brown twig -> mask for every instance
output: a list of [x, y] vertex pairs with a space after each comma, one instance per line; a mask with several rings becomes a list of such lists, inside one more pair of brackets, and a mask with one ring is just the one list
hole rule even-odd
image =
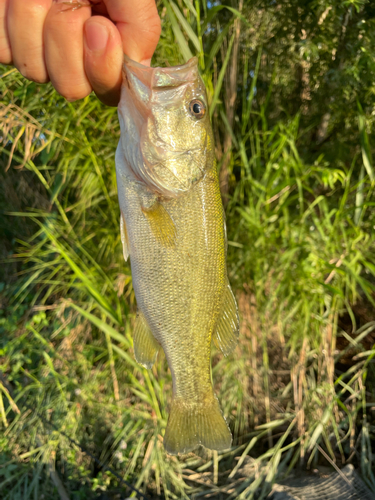
[[70, 500], [70, 498], [55, 468], [55, 462], [54, 457], [51, 457], [51, 459], [49, 463], [49, 468], [50, 476], [53, 482], [56, 487], [61, 500]]
[[[326, 279], [324, 283], [326, 284], [330, 283], [330, 282], [333, 278], [336, 273], [336, 271], [334, 268]], [[336, 263], [336, 268], [339, 268], [343, 262], [343, 258], [344, 260], [346, 253], [342, 254]]]

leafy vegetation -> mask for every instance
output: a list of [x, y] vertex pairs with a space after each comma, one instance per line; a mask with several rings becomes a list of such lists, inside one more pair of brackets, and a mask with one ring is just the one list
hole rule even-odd
[[27, 82], [12, 68], [1, 68], [1, 251], [0, 382], [0, 489], [3, 499], [118, 498], [125, 488], [111, 472], [103, 470], [65, 436], [69, 436], [150, 497], [247, 499], [267, 497], [274, 483], [296, 466], [305, 468], [325, 464], [340, 468], [344, 463], [353, 463], [374, 492], [374, 412], [375, 390], [374, 355], [375, 225], [374, 198], [375, 174], [372, 160], [375, 59], [375, 9], [369, 1], [295, 0], [213, 3], [165, 0], [159, 6], [163, 27], [154, 65], [177, 64], [197, 54], [210, 99], [221, 185], [227, 213], [229, 274], [239, 301], [242, 327], [239, 346], [234, 354], [225, 359], [213, 349], [213, 376], [215, 388], [234, 435], [233, 449], [221, 454], [202, 451], [179, 459], [165, 455], [162, 445], [172, 381], [163, 357], [149, 373], [133, 360], [132, 329], [136, 309], [130, 269], [122, 258], [114, 158], [119, 132], [116, 109], [103, 107], [94, 96], [72, 104], [59, 97], [51, 87]]

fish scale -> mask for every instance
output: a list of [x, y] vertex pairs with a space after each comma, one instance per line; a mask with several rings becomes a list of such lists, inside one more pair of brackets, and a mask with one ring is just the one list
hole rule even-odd
[[117, 177], [125, 257], [130, 254], [133, 285], [139, 311], [134, 333], [135, 359], [150, 369], [159, 349], [163, 349], [172, 374], [173, 396], [164, 441], [165, 450], [173, 454], [189, 452], [200, 445], [219, 450], [227, 448], [231, 445], [231, 435], [213, 391], [211, 380], [211, 343], [212, 337], [226, 355], [236, 344], [238, 332], [238, 316], [236, 303], [228, 282], [226, 268], [226, 238], [224, 214], [214, 156], [212, 134], [208, 113], [197, 119], [191, 113], [191, 102], [199, 103], [198, 109], [203, 109], [207, 101], [195, 58], [182, 66], [174, 68], [147, 68], [126, 58], [124, 66], [124, 82], [119, 110], [121, 129], [121, 137], [116, 156]]

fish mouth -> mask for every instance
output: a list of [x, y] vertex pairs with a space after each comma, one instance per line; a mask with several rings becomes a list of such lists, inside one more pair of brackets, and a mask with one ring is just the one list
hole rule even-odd
[[134, 78], [135, 78], [151, 91], [160, 91], [169, 89], [172, 87], [179, 87], [191, 83], [196, 82], [199, 76], [198, 67], [198, 61], [197, 57], [193, 57], [184, 64], [176, 66], [163, 68], [159, 67], [150, 67], [134, 61], [124, 54], [123, 74], [124, 84], [134, 83]]

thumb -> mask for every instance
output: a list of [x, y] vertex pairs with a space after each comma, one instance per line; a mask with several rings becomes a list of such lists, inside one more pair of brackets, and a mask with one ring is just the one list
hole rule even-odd
[[159, 39], [161, 28], [160, 20], [154, 0], [104, 0], [109, 19], [101, 16], [94, 16], [86, 21], [84, 31], [84, 55], [85, 73], [93, 89], [100, 100], [106, 104], [115, 106], [119, 103], [122, 77], [121, 72], [124, 52], [132, 59], [145, 65], [149, 65]]

